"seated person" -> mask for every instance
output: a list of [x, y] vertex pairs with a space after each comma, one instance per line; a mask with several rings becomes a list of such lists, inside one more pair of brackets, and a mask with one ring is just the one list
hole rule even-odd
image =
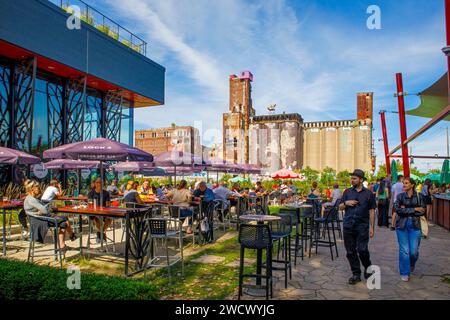
[[213, 191], [216, 200], [220, 200], [222, 201], [224, 205], [223, 210], [225, 212], [219, 212], [222, 214], [218, 217], [222, 222], [224, 215], [225, 217], [228, 212], [228, 210], [230, 206], [230, 199], [231, 199], [241, 195], [239, 194], [234, 192], [227, 188], [227, 186], [223, 181], [219, 182], [219, 186], [215, 189]]
[[152, 186], [152, 190], [153, 194], [155, 194], [158, 199], [163, 201], [166, 200], [167, 200], [165, 195], [162, 189], [159, 185], [156, 184]]
[[[50, 213], [47, 206], [43, 205], [39, 199], [38, 199], [41, 194], [41, 190], [39, 185], [36, 181], [28, 180], [25, 187], [27, 194], [23, 205], [26, 213], [36, 215], [56, 218], [59, 228], [58, 238], [60, 249], [64, 252], [68, 250], [68, 248], [65, 244], [65, 237], [66, 233], [70, 235], [70, 240], [74, 241], [77, 237], [74, 233], [66, 216], [60, 216]], [[33, 240], [43, 243], [47, 232], [48, 228], [55, 225], [51, 222], [31, 219], [30, 220], [31, 227], [33, 230]]]
[[[124, 203], [129, 204], [144, 204], [137, 190], [138, 186], [138, 182], [131, 180], [127, 182], [127, 184], [123, 199]], [[139, 206], [135, 206], [131, 205], [131, 207], [137, 207]]]
[[143, 195], [148, 195], [153, 193], [149, 180], [144, 180], [140, 188], [139, 189], [139, 193]]
[[117, 182], [116, 180], [112, 180], [110, 185], [108, 186], [106, 190], [109, 192], [110, 196], [111, 197], [118, 196], [120, 193], [120, 191], [118, 187], [117, 186]]
[[333, 190], [331, 193], [332, 201], [330, 202], [326, 202], [322, 204], [322, 208], [321, 213], [322, 217], [324, 216], [325, 208], [328, 207], [333, 206], [339, 201], [342, 196], [342, 193], [339, 187], [338, 183], [335, 182], [333, 185]]
[[[182, 180], [179, 184], [177, 189], [171, 191], [166, 195], [168, 199], [170, 199], [172, 204], [180, 207], [180, 213], [179, 211], [180, 220], [184, 220], [186, 217], [190, 217], [194, 214], [190, 208], [190, 203], [192, 196], [191, 192], [188, 189], [188, 185], [186, 180]], [[192, 222], [193, 221], [189, 220], [189, 225], [185, 233], [192, 234]]]
[[321, 193], [319, 189], [318, 188], [318, 184], [315, 180], [312, 184], [312, 187], [309, 192], [307, 196], [308, 198], [313, 199], [319, 198], [321, 195]]
[[54, 200], [59, 198], [61, 193], [61, 187], [58, 181], [54, 179], [52, 180], [51, 180], [49, 185], [44, 192], [41, 198], [41, 200], [43, 204], [47, 204]]
[[[97, 178], [94, 182], [94, 186], [88, 194], [88, 199], [92, 199], [96, 202], [97, 206], [107, 207], [107, 202], [110, 202], [110, 194], [106, 190], [102, 190], [102, 183], [101, 178]], [[103, 218], [104, 223], [102, 229], [103, 235], [103, 239], [106, 239], [106, 235], [105, 232], [112, 222], [112, 218]], [[97, 235], [97, 240], [96, 238], [97, 243], [101, 242], [100, 225], [100, 219], [97, 217], [93, 217], [94, 222], [97, 229], [98, 230]], [[100, 205], [101, 193], [103, 196], [103, 201]]]
[[256, 184], [254, 191], [255, 193], [259, 195], [267, 193], [266, 192], [264, 188], [263, 189], [262, 183], [261, 181], [257, 181]]
[[194, 197], [198, 199], [195, 200], [201, 200], [209, 202], [209, 201], [213, 201], [215, 198], [214, 192], [211, 189], [207, 188], [206, 183], [203, 181], [199, 183], [198, 187], [194, 192]]

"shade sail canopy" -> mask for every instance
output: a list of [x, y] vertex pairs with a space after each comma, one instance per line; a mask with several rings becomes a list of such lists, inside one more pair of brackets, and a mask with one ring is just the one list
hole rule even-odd
[[18, 150], [8, 148], [4, 147], [0, 147], [0, 164], [20, 165], [21, 164], [36, 164], [41, 162], [41, 159], [37, 157]]
[[51, 161], [44, 163], [44, 167], [49, 170], [54, 169], [68, 170], [83, 169], [96, 169], [100, 167], [100, 162], [98, 161], [88, 161], [69, 159], [56, 159]]
[[126, 144], [104, 138], [98, 138], [90, 140], [76, 143], [67, 146], [63, 146], [48, 150], [44, 154], [44, 158], [53, 158], [57, 155], [57, 158], [63, 158], [87, 160], [110, 161], [123, 161], [127, 160], [138, 161], [153, 161], [153, 156], [145, 151], [132, 147]]
[[229, 181], [234, 183], [239, 182], [247, 182], [248, 180], [238, 176], [239, 177], [235, 177], [229, 180]]
[[429, 179], [434, 182], [439, 182], [440, 180], [440, 174], [436, 173], [431, 173], [433, 174], [429, 174], [421, 178], [425, 181], [427, 179]]
[[271, 177], [275, 179], [300, 179], [300, 175], [299, 174], [287, 169], [281, 169], [271, 174]]
[[[416, 108], [405, 112], [406, 114], [416, 116], [428, 118], [433, 118], [449, 104], [448, 99], [448, 83], [447, 72], [443, 76], [429, 87], [421, 92], [419, 94], [421, 101], [420, 105]], [[446, 121], [450, 121], [450, 115], [445, 118]]]

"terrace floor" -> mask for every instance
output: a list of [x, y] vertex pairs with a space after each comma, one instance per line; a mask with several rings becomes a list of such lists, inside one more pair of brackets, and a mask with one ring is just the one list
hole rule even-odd
[[[432, 226], [430, 230], [429, 238], [421, 241], [419, 261], [409, 283], [402, 282], [398, 273], [398, 247], [395, 232], [385, 228], [377, 228], [375, 236], [370, 242], [369, 247], [373, 264], [380, 266], [381, 272], [381, 289], [368, 290], [365, 280], [354, 286], [347, 285], [347, 280], [351, 275], [342, 240], [338, 240], [339, 257], [331, 260], [328, 248], [320, 248], [318, 254], [312, 253], [311, 258], [298, 259], [297, 264], [293, 269], [292, 276], [287, 289], [284, 288], [284, 272], [275, 270], [274, 299], [299, 300], [309, 299], [318, 300], [330, 299], [334, 300], [349, 299], [439, 299], [450, 300], [450, 283], [443, 281], [444, 277], [450, 278], [450, 233], [439, 226]], [[236, 231], [217, 233], [216, 243], [205, 245], [187, 246], [185, 250], [185, 280], [180, 278], [179, 268], [174, 268], [172, 282], [168, 281], [165, 270], [135, 276], [144, 281], [153, 281], [161, 286], [161, 299], [237, 299], [237, 283], [239, 250]], [[75, 264], [85, 271], [115, 275], [123, 275], [123, 258], [111, 256], [107, 254], [92, 255], [89, 259], [80, 258], [77, 251], [67, 251], [65, 266]], [[14, 240], [8, 242], [8, 258], [26, 260], [28, 241]], [[60, 266], [52, 260], [53, 258], [35, 258], [36, 263]], [[255, 265], [254, 254], [250, 254], [248, 268]], [[74, 242], [67, 242], [70, 247], [78, 247], [78, 240]], [[122, 230], [118, 229], [116, 233], [116, 240], [120, 240]], [[243, 299], [262, 299], [244, 295]], [[122, 250], [122, 244], [117, 244], [116, 251]], [[107, 235], [112, 238], [112, 230]], [[51, 248], [50, 244], [43, 248]], [[93, 243], [93, 247], [100, 246]], [[83, 240], [87, 240], [84, 235]]]

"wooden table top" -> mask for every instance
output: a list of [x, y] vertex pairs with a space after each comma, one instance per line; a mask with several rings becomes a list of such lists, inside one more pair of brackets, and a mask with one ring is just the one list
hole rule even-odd
[[239, 219], [244, 220], [261, 222], [268, 221], [275, 221], [280, 220], [282, 219], [278, 216], [270, 215], [257, 215], [251, 214], [249, 215], [243, 215], [239, 216]]
[[81, 195], [77, 197], [64, 196], [56, 199], [54, 200], [71, 201], [87, 201], [89, 197]]
[[131, 211], [147, 211], [147, 208], [131, 208], [109, 207], [98, 207], [95, 209], [92, 207], [67, 206], [66, 206], [61, 207], [53, 208], [53, 212], [58, 213], [80, 214], [85, 215], [105, 216], [116, 217], [126, 217], [127, 213]]
[[23, 206], [23, 202], [11, 202], [7, 201], [9, 202], [0, 202], [0, 209], [13, 209], [18, 208]]

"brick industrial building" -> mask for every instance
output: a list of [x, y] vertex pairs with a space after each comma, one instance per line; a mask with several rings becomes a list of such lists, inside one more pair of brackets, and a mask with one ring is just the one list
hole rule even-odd
[[233, 75], [229, 78], [230, 92], [229, 112], [223, 115], [223, 158], [235, 163], [247, 163], [256, 164], [264, 168], [264, 172], [270, 172], [283, 168], [300, 169], [308, 166], [320, 171], [326, 167], [330, 167], [338, 171], [346, 170], [351, 171], [357, 167], [366, 171], [374, 171], [375, 159], [373, 155], [372, 131], [373, 109], [373, 93], [357, 93], [357, 119], [348, 120], [305, 122], [298, 113], [284, 114], [273, 114], [256, 116], [252, 105], [251, 90], [251, 84], [254, 76], [248, 71], [242, 71], [239, 76]]
[[200, 141], [199, 130], [191, 126], [180, 126], [172, 125], [171, 127], [140, 130], [135, 130], [135, 146], [152, 154], [155, 155], [174, 150], [174, 149], [195, 154], [202, 154], [202, 148]]

